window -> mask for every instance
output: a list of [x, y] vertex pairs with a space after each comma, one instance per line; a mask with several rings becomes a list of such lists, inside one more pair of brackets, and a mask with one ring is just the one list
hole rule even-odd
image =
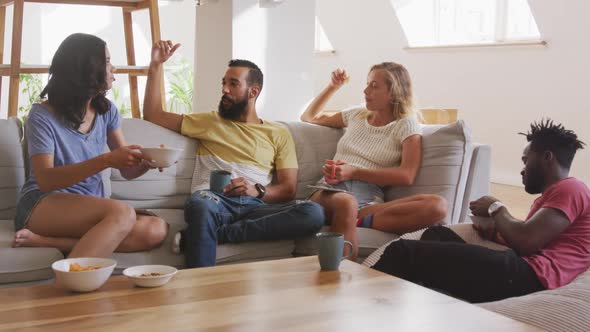
[[319, 21], [318, 17], [316, 15], [315, 20], [315, 53], [327, 53], [331, 54], [335, 53], [335, 51]]
[[527, 0], [390, 0], [395, 10], [408, 41], [410, 47], [431, 46], [444, 46], [478, 44], [491, 44], [517, 42], [540, 41], [540, 34], [528, 4]]

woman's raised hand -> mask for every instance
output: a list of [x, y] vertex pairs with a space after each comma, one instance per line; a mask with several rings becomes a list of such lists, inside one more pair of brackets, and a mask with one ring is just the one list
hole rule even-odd
[[112, 168], [120, 169], [133, 167], [139, 165], [143, 160], [141, 152], [138, 150], [142, 147], [139, 145], [129, 145], [120, 147], [106, 154], [107, 165]]
[[348, 82], [349, 78], [349, 77], [345, 70], [341, 68], [337, 68], [339, 69], [334, 70], [331, 75], [331, 80], [330, 84], [332, 87], [339, 88], [344, 84]]

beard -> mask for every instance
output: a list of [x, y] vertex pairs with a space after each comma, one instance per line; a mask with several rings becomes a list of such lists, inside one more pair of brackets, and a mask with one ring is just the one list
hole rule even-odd
[[[218, 108], [219, 115], [223, 118], [229, 120], [236, 120], [240, 118], [247, 112], [248, 99], [246, 94], [244, 97], [239, 100], [235, 102], [231, 99], [225, 96], [222, 96]], [[224, 101], [228, 102], [229, 106], [226, 107], [224, 104]]]
[[526, 176], [523, 180], [525, 187], [525, 191], [530, 194], [537, 194], [542, 192], [545, 185], [544, 178], [539, 169], [531, 169], [527, 172]]

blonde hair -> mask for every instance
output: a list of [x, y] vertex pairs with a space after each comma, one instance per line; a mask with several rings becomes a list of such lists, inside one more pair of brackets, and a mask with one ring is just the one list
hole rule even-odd
[[[389, 93], [392, 99], [391, 109], [395, 117], [399, 119], [409, 117], [416, 117], [417, 115], [413, 105], [413, 94], [410, 76], [409, 73], [405, 67], [399, 64], [392, 62], [383, 62], [372, 66], [369, 72], [377, 70], [383, 70], [386, 75], [386, 83], [389, 88]], [[363, 115], [367, 117], [370, 115], [370, 111], [365, 111]]]

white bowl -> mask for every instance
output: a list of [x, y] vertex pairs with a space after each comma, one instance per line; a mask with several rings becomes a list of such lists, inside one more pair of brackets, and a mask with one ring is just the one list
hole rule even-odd
[[[139, 266], [129, 267], [122, 272], [126, 276], [137, 286], [142, 287], [155, 287], [160, 286], [165, 284], [177, 273], [177, 269], [171, 266], [161, 265], [143, 265]], [[141, 276], [142, 274], [158, 273], [161, 275], [155, 276]]]
[[[52, 268], [55, 274], [58, 285], [75, 292], [88, 292], [93, 291], [99, 288], [105, 283], [112, 273], [117, 263], [115, 260], [106, 258], [71, 258], [57, 261], [52, 264]], [[100, 269], [76, 272], [70, 272], [70, 264], [74, 263], [76, 263], [83, 267], [94, 266], [100, 267]]]
[[151, 166], [154, 167], [164, 168], [169, 167], [175, 163], [179, 159], [181, 154], [183, 150], [174, 148], [161, 148], [158, 147], [154, 148], [141, 148], [139, 149], [143, 156], [143, 158], [149, 161]]

